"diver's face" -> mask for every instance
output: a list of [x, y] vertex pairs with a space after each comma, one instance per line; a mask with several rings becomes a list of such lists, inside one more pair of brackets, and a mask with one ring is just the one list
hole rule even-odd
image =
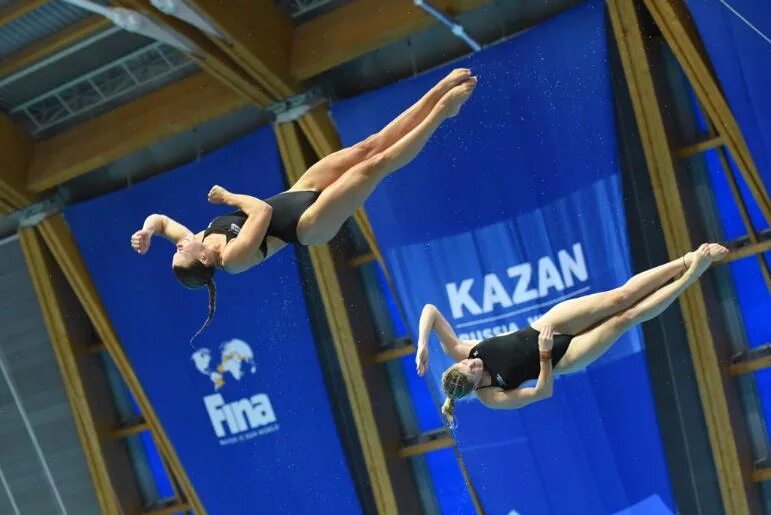
[[192, 265], [194, 261], [199, 261], [205, 264], [208, 262], [205, 245], [191, 236], [177, 242], [176, 247], [177, 250], [173, 256], [172, 263], [173, 266], [186, 267]]
[[465, 359], [457, 363], [458, 370], [465, 375], [468, 379], [475, 387], [478, 386], [482, 379], [484, 368], [482, 360], [478, 358], [471, 359]]

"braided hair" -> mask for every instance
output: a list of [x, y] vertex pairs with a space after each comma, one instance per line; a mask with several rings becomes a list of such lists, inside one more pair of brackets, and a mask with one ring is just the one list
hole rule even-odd
[[447, 396], [441, 408], [442, 413], [447, 419], [450, 425], [454, 425], [454, 414], [455, 400], [464, 397], [474, 390], [474, 383], [458, 368], [456, 364], [447, 369], [442, 376], [442, 387]]
[[213, 277], [216, 269], [201, 262], [196, 260], [187, 266], [174, 266], [173, 270], [179, 281], [186, 287], [190, 289], [198, 289], [205, 286], [208, 288], [209, 300], [209, 311], [207, 319], [198, 331], [194, 334], [190, 340], [191, 347], [193, 344], [193, 340], [202, 333], [204, 329], [208, 326], [213, 318], [216, 308], [216, 286]]

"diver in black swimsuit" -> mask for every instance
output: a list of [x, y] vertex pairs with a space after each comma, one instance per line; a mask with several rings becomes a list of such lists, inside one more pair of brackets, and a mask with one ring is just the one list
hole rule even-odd
[[345, 221], [360, 207], [382, 179], [412, 161], [423, 148], [431, 136], [445, 120], [456, 115], [474, 91], [477, 81], [468, 69], [456, 69], [439, 82], [415, 104], [378, 133], [355, 145], [327, 156], [309, 168], [291, 189], [264, 201], [251, 196], [232, 193], [219, 186], [213, 186], [208, 197], [210, 203], [232, 205], [237, 211], [214, 219], [207, 230], [194, 233], [181, 224], [164, 215], [154, 214], [149, 216], [141, 229], [131, 236], [131, 245], [140, 255], [148, 251], [153, 234], [162, 236], [176, 244], [177, 250], [172, 260], [173, 270], [182, 284], [189, 288], [207, 287], [209, 291], [209, 317], [193, 339], [211, 322], [215, 307], [215, 287], [213, 279], [216, 268], [232, 274], [243, 272], [267, 259], [288, 244], [315, 245], [325, 244], [335, 236]]
[[[271, 217], [264, 237], [259, 245], [259, 249], [263, 256], [267, 256], [268, 252], [267, 240], [269, 236], [279, 239], [287, 243], [299, 244], [297, 233], [297, 226], [302, 215], [319, 197], [319, 192], [313, 191], [288, 191], [264, 200], [271, 208]], [[226, 243], [237, 237], [248, 216], [245, 212], [238, 210], [231, 213], [217, 217], [211, 221], [203, 236], [204, 240], [211, 234], [222, 234], [226, 236]]]
[[[669, 306], [716, 261], [726, 256], [729, 250], [719, 244], [709, 243], [680, 258], [632, 277], [622, 286], [616, 289], [567, 300], [558, 304], [527, 328], [477, 342], [460, 340], [448, 322], [433, 305], [425, 306], [421, 315], [416, 363], [417, 372], [422, 376], [428, 368], [428, 341], [432, 329], [437, 335], [444, 351], [456, 362], [443, 373], [442, 386], [447, 398], [441, 410], [452, 424], [455, 400], [466, 396], [473, 391], [483, 404], [493, 409], [515, 409], [552, 396], [553, 376], [582, 370], [601, 356], [625, 331], [638, 324], [658, 316]], [[522, 383], [534, 379], [535, 387], [521, 387]], [[668, 283], [681, 272], [680, 277]]]
[[[468, 359], [478, 358], [482, 361], [486, 376], [490, 376], [490, 384], [479, 385], [477, 389], [493, 387], [508, 389], [517, 388], [526, 381], [538, 378], [541, 368], [540, 364], [541, 352], [552, 350], [549, 358], [554, 369], [567, 351], [573, 337], [569, 335], [556, 335], [550, 336], [546, 328], [541, 333], [530, 327], [518, 331], [493, 337], [482, 341], [470, 349]], [[545, 348], [545, 342], [551, 341], [552, 348]]]

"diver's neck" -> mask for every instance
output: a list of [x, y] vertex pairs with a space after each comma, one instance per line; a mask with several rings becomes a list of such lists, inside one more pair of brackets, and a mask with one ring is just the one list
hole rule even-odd
[[222, 235], [224, 237], [213, 239], [207, 238], [202, 242], [207, 249], [213, 254], [214, 263], [217, 268], [222, 268], [222, 254], [227, 243], [226, 238]]
[[490, 373], [486, 370], [484, 370], [483, 373], [482, 377], [478, 385], [477, 384], [477, 388], [481, 388], [491, 386], [492, 384], [492, 379]]

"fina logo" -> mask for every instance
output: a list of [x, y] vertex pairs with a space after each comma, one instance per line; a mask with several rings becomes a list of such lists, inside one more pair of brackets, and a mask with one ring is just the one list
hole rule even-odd
[[[221, 446], [237, 443], [273, 432], [278, 430], [277, 420], [268, 396], [262, 393], [227, 403], [220, 392], [202, 398], [216, 435], [220, 440]], [[254, 355], [249, 345], [244, 340], [234, 339], [221, 345], [220, 362], [213, 371], [211, 365], [212, 356], [210, 350], [205, 348], [197, 350], [191, 357], [197, 370], [211, 379], [215, 391], [222, 389], [228, 376], [236, 381], [241, 381], [248, 373], [254, 375], [257, 369], [254, 359]]]

